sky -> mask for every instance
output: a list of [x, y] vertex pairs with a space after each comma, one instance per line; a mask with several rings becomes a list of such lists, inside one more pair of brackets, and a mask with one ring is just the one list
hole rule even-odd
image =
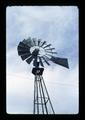
[[33, 110], [34, 86], [34, 76], [31, 72], [33, 67], [32, 64], [29, 65], [18, 56], [17, 47], [20, 41], [24, 40], [22, 39], [27, 39], [29, 36], [33, 38], [42, 39], [42, 41], [47, 41], [48, 44], [52, 43], [52, 46], [56, 48], [57, 56], [60, 57], [64, 58], [68, 58], [69, 65], [69, 69], [67, 69], [59, 65], [52, 63], [51, 62], [51, 66], [46, 66], [43, 75], [44, 80], [48, 90], [53, 107], [56, 114], [78, 114], [79, 110], [79, 67], [78, 58], [79, 50], [78, 46], [79, 40], [79, 12], [77, 6], [8, 6], [6, 9], [6, 112], [9, 114], [33, 114]]

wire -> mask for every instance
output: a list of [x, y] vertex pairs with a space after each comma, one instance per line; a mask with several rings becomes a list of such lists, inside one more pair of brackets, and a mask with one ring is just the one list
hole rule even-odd
[[[60, 85], [64, 85], [67, 86], [65, 85], [69, 86], [76, 86], [80, 83], [79, 82], [75, 85], [75, 84], [63, 83], [59, 82], [55, 81], [57, 82], [46, 81], [46, 83], [51, 84], [53, 84], [58, 85], [56, 84]], [[12, 76], [16, 77], [14, 76], [21, 78], [29, 79], [29, 77], [25, 77], [21, 76], [14, 74], [16, 75], [12, 74], [14, 75], [11, 74], [8, 74], [8, 76]]]
[[22, 78], [29, 79], [29, 77], [27, 77], [23, 76], [25, 77], [17, 75], [15, 74], [16, 75], [9, 74], [6, 76], [10, 77], [8, 76], [12, 77], [11, 76]]

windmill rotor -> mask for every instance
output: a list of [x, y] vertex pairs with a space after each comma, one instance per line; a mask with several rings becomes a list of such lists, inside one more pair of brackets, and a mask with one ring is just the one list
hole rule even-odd
[[33, 60], [33, 64], [35, 67], [38, 61], [39, 63], [39, 65], [43, 67], [45, 66], [44, 64], [50, 65], [49, 61], [50, 63], [50, 61], [56, 64], [60, 65], [64, 67], [69, 68], [68, 63], [68, 59], [66, 58], [60, 58], [56, 56], [56, 57], [53, 55], [57, 55], [57, 52], [56, 52], [54, 47], [53, 49], [51, 44], [47, 44], [46, 40], [45, 42], [44, 40], [43, 43], [41, 39], [36, 40], [38, 39], [29, 37], [28, 39], [24, 39], [23, 41], [19, 43], [18, 48], [18, 55], [21, 56], [22, 60], [26, 60], [26, 61], [29, 65]]

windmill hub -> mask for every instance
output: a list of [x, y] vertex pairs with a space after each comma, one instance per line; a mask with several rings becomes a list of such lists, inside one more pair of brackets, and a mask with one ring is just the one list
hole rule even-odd
[[40, 56], [40, 57], [45, 55], [46, 53], [44, 48], [38, 46], [34, 46], [30, 48], [30, 50], [31, 54], [32, 54], [34, 50], [38, 50], [39, 52], [38, 51], [38, 56]]

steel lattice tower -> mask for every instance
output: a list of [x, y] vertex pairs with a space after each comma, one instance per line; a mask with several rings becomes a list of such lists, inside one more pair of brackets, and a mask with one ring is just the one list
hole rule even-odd
[[69, 68], [68, 63], [68, 62], [67, 58], [63, 58], [55, 57], [54, 55], [58, 54], [56, 53], [58, 52], [52, 51], [56, 48], [50, 48], [51, 44], [47, 44], [46, 41], [42, 42], [41, 39], [38, 39], [29, 37], [28, 39], [25, 39], [21, 42], [19, 44], [17, 48], [18, 50], [18, 55], [22, 57], [21, 58], [22, 60], [26, 60], [26, 61], [29, 65], [32, 61], [33, 62], [33, 66], [34, 66], [32, 70], [32, 74], [33, 73], [35, 77], [34, 82], [34, 100], [33, 105], [34, 103], [33, 110], [33, 114], [55, 114], [50, 98], [48, 92], [42, 75], [43, 75], [44, 68], [44, 64], [50, 65], [49, 61], [50, 62], [51, 61], [56, 64], [62, 65], [64, 67]]
[[34, 85], [34, 109], [33, 113], [36, 114], [54, 114], [55, 113], [50, 99], [46, 86], [42, 75], [44, 70], [44, 68], [33, 68], [32, 72], [35, 76]]

